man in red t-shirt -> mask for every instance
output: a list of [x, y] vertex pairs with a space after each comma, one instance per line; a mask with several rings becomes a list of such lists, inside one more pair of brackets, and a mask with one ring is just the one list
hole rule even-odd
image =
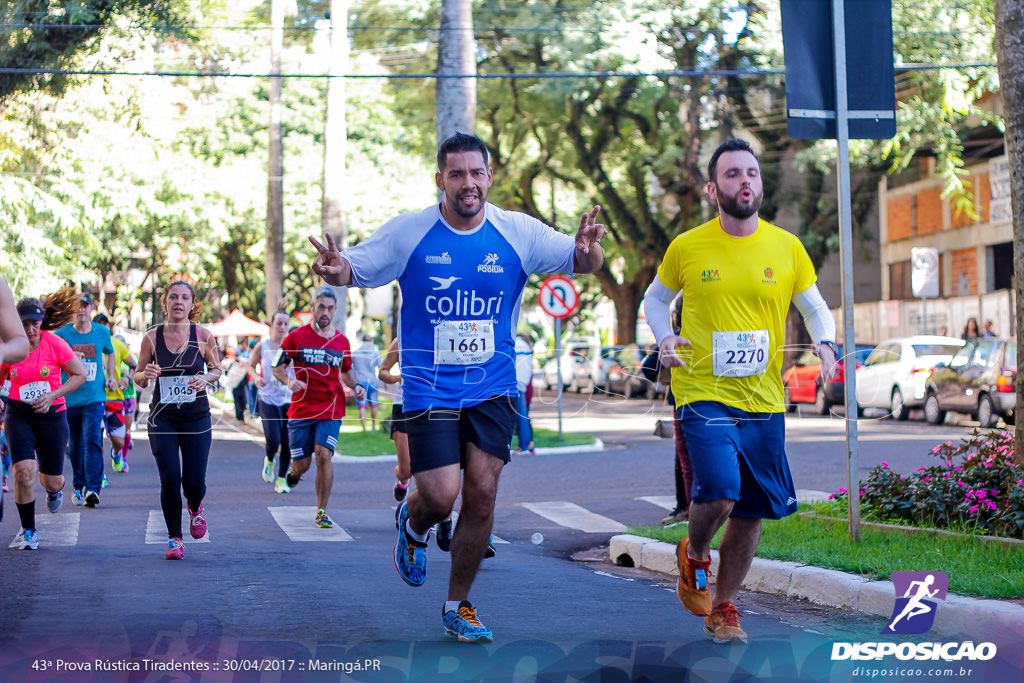
[[[365, 392], [358, 384], [352, 365], [349, 340], [331, 324], [337, 304], [336, 294], [328, 287], [321, 287], [316, 291], [312, 322], [294, 330], [286, 336], [274, 364], [274, 376], [292, 390], [292, 401], [288, 411], [289, 444], [292, 462], [285, 482], [293, 488], [311, 465], [311, 455], [315, 455], [317, 467], [316, 487], [317, 497], [316, 527], [331, 528], [334, 524], [325, 512], [333, 483], [333, 467], [332, 460], [345, 410], [345, 393], [342, 383], [348, 386], [359, 399]], [[295, 379], [288, 378], [287, 366], [294, 364]]]

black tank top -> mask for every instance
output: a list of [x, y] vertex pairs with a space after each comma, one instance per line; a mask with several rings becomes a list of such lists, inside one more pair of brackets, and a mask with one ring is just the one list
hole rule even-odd
[[189, 339], [183, 351], [176, 354], [169, 351], [164, 340], [164, 325], [156, 326], [155, 361], [161, 368], [160, 376], [156, 378], [151, 406], [151, 414], [175, 421], [184, 422], [203, 418], [211, 415], [206, 389], [197, 391], [188, 388], [187, 383], [192, 377], [206, 372], [206, 364], [200, 349], [196, 323], [190, 323]]

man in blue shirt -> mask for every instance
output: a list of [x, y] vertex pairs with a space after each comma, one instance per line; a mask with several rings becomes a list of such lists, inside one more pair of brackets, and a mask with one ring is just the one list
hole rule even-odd
[[450, 548], [452, 561], [447, 600], [441, 612], [446, 636], [466, 642], [491, 641], [493, 632], [481, 624], [467, 596], [489, 544], [498, 478], [508, 460], [517, 391], [514, 340], [522, 292], [529, 274], [555, 272], [591, 273], [602, 267], [604, 226], [594, 222], [600, 207], [583, 214], [575, 239], [523, 213], [505, 211], [486, 201], [493, 177], [485, 144], [475, 136], [458, 133], [440, 143], [435, 181], [445, 200], [420, 212], [400, 215], [377, 230], [371, 237], [341, 254], [328, 234], [326, 247], [310, 237], [318, 253], [312, 270], [333, 286], [377, 287], [397, 279], [403, 293], [399, 332], [404, 397], [403, 412], [409, 442], [411, 466], [418, 487], [398, 509], [398, 540], [394, 549], [395, 566], [403, 580], [416, 587], [426, 579], [426, 544], [430, 528], [448, 516], [461, 490], [462, 506]]
[[103, 470], [102, 436], [106, 391], [116, 389], [113, 348], [110, 332], [105, 326], [92, 323], [93, 303], [89, 293], [82, 293], [74, 322], [57, 330], [55, 334], [65, 340], [77, 354], [86, 369], [87, 382], [66, 396], [67, 415], [70, 432], [69, 458], [73, 469], [73, 500], [76, 505], [95, 507], [100, 503], [99, 492], [102, 488]]

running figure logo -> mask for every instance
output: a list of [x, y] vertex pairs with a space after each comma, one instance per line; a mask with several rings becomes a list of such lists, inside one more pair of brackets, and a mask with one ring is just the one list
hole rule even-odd
[[942, 572], [893, 572], [891, 576], [897, 596], [890, 621], [882, 633], [887, 634], [922, 634], [931, 629], [935, 618], [938, 600], [945, 600], [948, 587], [948, 576]]

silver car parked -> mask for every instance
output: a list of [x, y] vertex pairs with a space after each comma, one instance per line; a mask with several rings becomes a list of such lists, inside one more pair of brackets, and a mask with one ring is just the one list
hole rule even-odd
[[879, 344], [856, 371], [856, 393], [859, 409], [870, 407], [888, 409], [892, 418], [896, 420], [906, 420], [912, 408], [923, 406], [925, 398], [925, 384], [933, 369], [940, 363], [948, 363], [954, 354], [965, 344], [964, 340], [953, 337], [926, 335], [916, 335], [907, 337], [889, 339]]

